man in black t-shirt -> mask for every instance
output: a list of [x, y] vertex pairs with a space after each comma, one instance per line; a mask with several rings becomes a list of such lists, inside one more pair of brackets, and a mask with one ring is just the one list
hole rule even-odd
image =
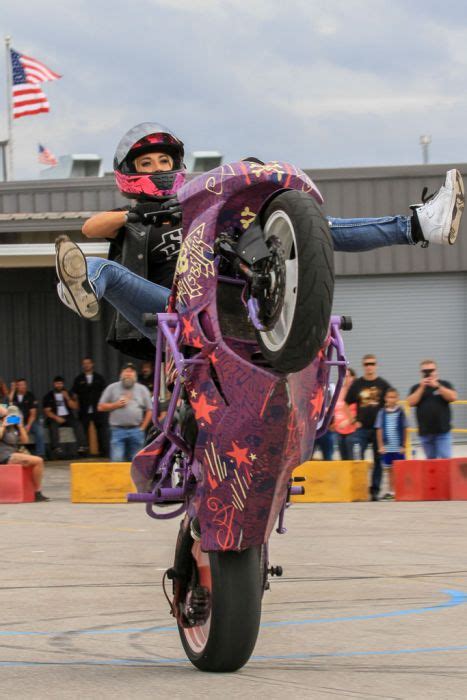
[[377, 375], [377, 360], [373, 354], [367, 354], [362, 358], [363, 376], [354, 381], [346, 394], [345, 401], [349, 405], [356, 404], [357, 412], [355, 420], [357, 427], [355, 437], [360, 447], [362, 459], [368, 446], [372, 447], [374, 463], [370, 489], [371, 500], [378, 500], [382, 474], [381, 463], [376, 437], [375, 422], [379, 409], [383, 407], [385, 393], [390, 387], [389, 383]]
[[407, 400], [410, 406], [416, 407], [417, 420], [421, 442], [427, 459], [448, 458], [452, 457], [451, 413], [449, 404], [457, 399], [457, 393], [449, 382], [438, 379], [437, 364], [432, 360], [425, 360], [420, 363], [421, 379], [420, 383], [412, 386]]
[[72, 397], [78, 399], [78, 412], [79, 420], [82, 426], [85, 437], [87, 437], [90, 423], [93, 422], [96, 428], [100, 457], [107, 457], [109, 452], [108, 435], [108, 422], [106, 414], [97, 411], [97, 405], [101, 395], [107, 385], [106, 381], [102, 375], [94, 371], [94, 363], [91, 357], [86, 357], [82, 359], [82, 372], [75, 377], [71, 390]]
[[38, 414], [39, 404], [33, 393], [29, 391], [27, 382], [24, 378], [20, 378], [11, 386], [10, 403], [18, 407], [23, 415], [23, 424], [28, 435], [33, 435], [35, 441], [34, 448], [35, 454], [43, 458], [45, 457], [45, 450], [43, 429], [40, 423]]

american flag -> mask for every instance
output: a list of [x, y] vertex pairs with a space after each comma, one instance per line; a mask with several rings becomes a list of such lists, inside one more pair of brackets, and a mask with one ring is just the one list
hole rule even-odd
[[12, 66], [12, 100], [13, 118], [17, 118], [42, 112], [49, 112], [49, 106], [48, 99], [39, 86], [40, 83], [58, 79], [62, 76], [52, 71], [42, 63], [32, 58], [19, 53], [11, 48], [10, 50]]
[[56, 166], [58, 162], [57, 158], [46, 148], [40, 144], [38, 144], [38, 159], [39, 163], [46, 165], [52, 166]]

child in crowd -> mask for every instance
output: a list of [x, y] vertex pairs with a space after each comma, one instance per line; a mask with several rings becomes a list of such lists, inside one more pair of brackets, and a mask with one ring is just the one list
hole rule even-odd
[[24, 452], [19, 451], [20, 444], [26, 444], [29, 440], [28, 434], [24, 428], [22, 415], [17, 406], [10, 406], [6, 412], [6, 416], [0, 426], [0, 480], [1, 478], [1, 465], [6, 465], [10, 463], [19, 465], [32, 467], [32, 474], [35, 491], [35, 502], [50, 501], [47, 497], [42, 494], [41, 487], [44, 466], [43, 459], [38, 456], [34, 456]]
[[391, 388], [386, 391], [385, 398], [385, 406], [378, 413], [375, 424], [378, 448], [382, 458], [382, 462], [388, 473], [389, 481], [389, 490], [382, 499], [391, 500], [394, 498], [394, 483], [392, 466], [394, 461], [405, 459], [405, 447], [407, 432], [407, 419], [403, 410], [398, 404], [399, 400], [399, 394], [396, 389]]

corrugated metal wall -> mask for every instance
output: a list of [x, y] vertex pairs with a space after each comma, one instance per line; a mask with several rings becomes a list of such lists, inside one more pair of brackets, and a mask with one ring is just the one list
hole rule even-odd
[[[446, 375], [454, 380], [467, 397], [467, 386], [451, 371], [443, 343], [446, 337], [446, 347], [465, 349], [466, 336], [461, 334], [454, 343], [447, 340], [465, 321], [465, 302], [466, 288], [453, 281], [454, 277], [442, 273], [467, 271], [467, 215], [463, 221], [456, 246], [431, 246], [426, 250], [417, 247], [399, 246], [366, 253], [336, 253], [336, 272], [339, 277], [336, 294], [336, 307], [354, 316], [356, 326], [348, 341], [354, 363], [369, 348], [384, 358], [386, 374], [404, 391], [415, 371], [419, 357], [415, 343], [423, 337], [422, 349], [429, 348], [429, 342], [440, 339], [440, 345], [434, 348], [443, 369], [446, 361]], [[90, 324], [81, 320], [58, 303], [53, 285], [53, 270], [4, 270], [0, 274], [0, 375], [9, 379], [19, 374], [29, 377], [38, 395], [44, 392], [51, 376], [62, 371], [69, 381], [79, 370], [79, 362], [84, 353], [93, 355], [98, 369], [110, 379], [115, 379], [119, 364], [118, 354], [103, 341], [110, 311], [105, 311], [103, 323]], [[424, 185], [434, 192], [442, 184], [447, 165], [420, 166], [307, 171], [317, 182], [325, 198], [325, 212], [331, 215], [345, 217], [379, 216], [409, 212], [408, 205], [419, 200]], [[124, 202], [116, 190], [112, 175], [101, 178], [84, 178], [73, 180], [0, 183], [0, 212], [99, 211], [112, 209]], [[37, 223], [27, 222], [25, 230], [47, 231], [47, 220]], [[2, 235], [8, 233], [8, 221], [0, 223], [0, 256]], [[397, 342], [387, 345], [387, 328], [393, 330]], [[398, 371], [401, 366], [411, 367], [406, 377]], [[397, 305], [384, 306], [388, 299], [398, 298]], [[450, 312], [457, 308], [456, 327]], [[461, 164], [456, 166], [465, 174], [467, 165]], [[464, 307], [459, 306], [459, 294], [464, 300]], [[427, 293], [439, 289], [439, 304], [437, 295]], [[409, 360], [403, 347], [412, 353]], [[383, 275], [398, 275], [394, 279]]]
[[[409, 205], [420, 201], [422, 189], [427, 186], [430, 192], [436, 191], [443, 183], [446, 170], [455, 166], [466, 176], [467, 164], [450, 165], [400, 166], [375, 168], [319, 169], [306, 171], [318, 184], [325, 198], [325, 212], [329, 215], [348, 218], [402, 214], [410, 214]], [[103, 211], [119, 206], [125, 201], [117, 192], [112, 175], [101, 178], [83, 178], [74, 180], [13, 182], [0, 184], [0, 212]], [[336, 255], [336, 272], [340, 275], [367, 275], [396, 273], [456, 271], [467, 271], [467, 215], [463, 220], [458, 241], [455, 246], [432, 246], [424, 250], [417, 246], [400, 246], [363, 253], [340, 253]], [[8, 231], [8, 224], [0, 221], [0, 233]], [[41, 230], [48, 224], [43, 221]]]
[[111, 309], [104, 303], [101, 322], [86, 322], [69, 310], [59, 301], [55, 289], [54, 270], [45, 268], [41, 269], [29, 269], [23, 274], [17, 270], [3, 270], [0, 276], [0, 376], [9, 382], [22, 375], [26, 378], [37, 397], [41, 398], [50, 389], [53, 376], [60, 374], [64, 375], [68, 388], [79, 371], [81, 360], [85, 355], [94, 358], [96, 371], [102, 373], [108, 381], [116, 381], [123, 357], [105, 342], [106, 331], [111, 319]]
[[[467, 399], [467, 368], [465, 352], [467, 345], [467, 273], [404, 275], [385, 275], [362, 277], [341, 277], [337, 279], [334, 301], [334, 313], [353, 316], [353, 331], [343, 334], [348, 358], [358, 375], [362, 374], [361, 358], [367, 353], [375, 353], [379, 363], [379, 374], [398, 389], [402, 399], [406, 397], [410, 387], [420, 381], [419, 364], [423, 359], [433, 359], [438, 363], [440, 377], [453, 383], [461, 399]], [[457, 407], [454, 418], [457, 427], [467, 428], [467, 407]]]
[[[449, 166], [415, 166], [396, 168], [363, 168], [348, 170], [308, 171], [311, 177], [315, 176], [316, 181], [325, 199], [324, 209], [327, 215], [346, 218], [380, 216], [401, 214], [410, 215], [409, 205], [420, 201], [422, 189], [427, 186], [429, 193], [435, 192], [443, 184], [446, 170]], [[444, 271], [460, 271], [467, 270], [467, 217], [463, 218], [458, 240], [455, 246], [430, 245], [426, 250], [418, 246], [398, 246], [362, 253], [336, 253], [336, 275], [365, 275], [415, 272], [420, 273]], [[467, 170], [465, 165], [457, 165], [465, 178]]]

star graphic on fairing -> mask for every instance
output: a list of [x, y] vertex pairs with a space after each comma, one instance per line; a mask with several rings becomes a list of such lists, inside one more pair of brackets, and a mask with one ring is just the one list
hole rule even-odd
[[195, 390], [191, 390], [190, 395], [190, 397], [194, 399], [197, 398], [198, 394]]
[[249, 457], [251, 461], [255, 461], [257, 458], [256, 454], [252, 453], [251, 454], [250, 452]]
[[323, 389], [320, 387], [314, 397], [310, 400], [310, 404], [311, 404], [313, 409], [312, 411], [312, 415], [317, 415], [320, 413], [323, 402], [324, 396]]
[[249, 465], [253, 464], [252, 463], [247, 456], [248, 451], [248, 447], [242, 449], [235, 441], [232, 441], [232, 451], [225, 454], [232, 457], [236, 462], [238, 469], [242, 463]]
[[195, 418], [199, 420], [200, 419], [205, 419], [210, 425], [212, 422], [211, 417], [211, 413], [216, 410], [218, 410], [218, 406], [213, 404], [209, 404], [206, 399], [205, 395], [201, 394], [198, 401], [192, 401], [191, 404], [195, 412]]
[[182, 319], [183, 327], [183, 334], [188, 338], [190, 334], [194, 331], [194, 327], [191, 323], [190, 319], [184, 318]]

